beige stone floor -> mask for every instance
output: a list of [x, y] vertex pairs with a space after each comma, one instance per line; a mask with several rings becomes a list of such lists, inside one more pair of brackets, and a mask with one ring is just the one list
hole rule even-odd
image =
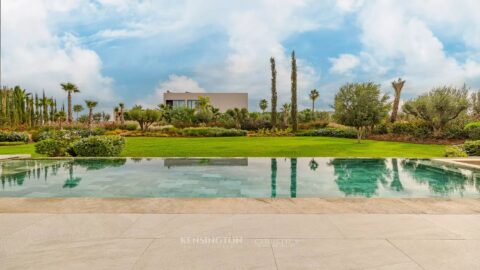
[[405, 269], [480, 269], [480, 214], [457, 215], [440, 214], [146, 214], [58, 213], [50, 214], [28, 213], [1, 213], [0, 218], [0, 269], [208, 269]]

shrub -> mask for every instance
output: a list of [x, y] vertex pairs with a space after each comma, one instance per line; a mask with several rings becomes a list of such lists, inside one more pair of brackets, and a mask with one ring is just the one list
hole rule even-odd
[[475, 140], [477, 141], [466, 141], [462, 146], [464, 152], [469, 156], [480, 156], [480, 140]]
[[316, 121], [304, 123], [300, 123], [299, 125], [299, 129], [307, 130], [314, 129], [326, 128], [328, 126], [329, 122], [327, 121], [318, 120]]
[[127, 124], [123, 125], [119, 128], [129, 131], [134, 131], [138, 129], [138, 125], [135, 123], [129, 123]]
[[[463, 126], [457, 125], [448, 125], [445, 129], [442, 137], [446, 139], [467, 139], [469, 136], [468, 132]], [[479, 136], [480, 134], [480, 128], [479, 130]]]
[[468, 156], [466, 152], [462, 149], [462, 146], [447, 146], [445, 152], [445, 157], [466, 157]]
[[391, 125], [391, 133], [395, 135], [407, 135], [412, 136], [416, 138], [425, 138], [432, 137], [433, 135], [433, 129], [431, 125], [427, 123], [423, 122], [396, 122]]
[[316, 136], [329, 137], [350, 138], [357, 138], [357, 132], [355, 129], [351, 128], [334, 128], [328, 127], [330, 128], [325, 128], [317, 130], [314, 130], [297, 133], [297, 136]]
[[37, 153], [46, 155], [50, 157], [56, 157], [67, 156], [68, 154], [68, 150], [69, 146], [68, 142], [64, 140], [49, 139], [45, 139], [35, 144], [35, 149]]
[[467, 134], [469, 139], [476, 140], [480, 140], [480, 122], [474, 122], [467, 124], [465, 127], [465, 131]]
[[385, 123], [381, 123], [377, 125], [373, 128], [373, 134], [388, 134], [389, 130], [388, 131], [389, 126]]
[[425, 138], [433, 137], [434, 133], [433, 131], [433, 127], [429, 124], [425, 122], [417, 122], [412, 124], [414, 127], [412, 135], [416, 138], [424, 139]]
[[0, 142], [23, 142], [27, 143], [29, 140], [28, 134], [19, 132], [4, 132], [0, 131]]
[[263, 136], [267, 137], [276, 136], [289, 136], [294, 134], [292, 134], [292, 130], [291, 128], [283, 129], [273, 128], [275, 129], [260, 129], [255, 132], [250, 134], [252, 136], [262, 137]]
[[266, 119], [261, 119], [247, 118], [249, 119], [245, 119], [241, 124], [241, 128], [244, 130], [250, 130], [248, 131], [263, 129], [271, 129], [272, 127], [271, 122]]
[[32, 141], [37, 142], [47, 139], [52, 137], [53, 133], [53, 131], [51, 130], [39, 130], [32, 133]]
[[399, 135], [412, 135], [415, 129], [415, 125], [411, 122], [396, 122], [392, 124], [391, 129], [392, 134]]
[[246, 136], [247, 132], [243, 130], [233, 129], [229, 129], [214, 127], [200, 127], [196, 128], [186, 128], [182, 130], [182, 135], [186, 136], [199, 137], [221, 137], [242, 136]]
[[75, 155], [85, 157], [104, 157], [119, 156], [125, 145], [125, 139], [120, 136], [91, 136], [93, 137], [84, 138], [73, 142], [71, 146]]

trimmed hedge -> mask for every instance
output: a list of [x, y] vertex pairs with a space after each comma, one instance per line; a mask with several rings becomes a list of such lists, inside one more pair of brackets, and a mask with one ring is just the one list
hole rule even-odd
[[214, 127], [198, 127], [196, 128], [184, 128], [181, 132], [183, 136], [198, 137], [225, 137], [242, 136], [246, 136], [248, 131], [236, 129], [229, 129]]
[[35, 144], [35, 151], [40, 154], [46, 155], [49, 157], [57, 157], [68, 156], [68, 151], [69, 145], [68, 141], [64, 140], [50, 139], [45, 139]]
[[477, 141], [467, 141], [463, 144], [462, 145], [450, 146], [446, 148], [445, 156], [448, 157], [459, 157], [476, 156], [480, 156], [480, 140], [475, 140]]
[[91, 136], [93, 137], [83, 138], [73, 142], [71, 145], [73, 152], [76, 156], [87, 157], [111, 157], [120, 155], [125, 145], [125, 139], [120, 136]]
[[357, 138], [357, 132], [355, 129], [351, 128], [322, 128], [324, 129], [306, 131], [297, 133], [297, 136], [314, 136], [329, 137], [350, 138]]
[[89, 129], [74, 128], [61, 130], [57, 130], [49, 128], [41, 129], [37, 131], [32, 133], [32, 139], [35, 143], [46, 139], [55, 138], [66, 136], [77, 137], [85, 138], [91, 136], [97, 136], [104, 135], [106, 131], [103, 127], [97, 127], [90, 131]]
[[27, 143], [29, 140], [29, 138], [28, 134], [19, 132], [6, 132], [0, 131], [0, 142], [23, 142]]
[[467, 153], [462, 149], [462, 146], [457, 146], [457, 145], [455, 146], [447, 146], [445, 152], [445, 157], [468, 157]]
[[466, 141], [462, 146], [463, 149], [468, 156], [480, 156], [480, 140], [475, 140], [477, 141]]
[[468, 135], [468, 138], [474, 140], [480, 140], [480, 122], [473, 122], [471, 123], [470, 123], [465, 126], [465, 130]]

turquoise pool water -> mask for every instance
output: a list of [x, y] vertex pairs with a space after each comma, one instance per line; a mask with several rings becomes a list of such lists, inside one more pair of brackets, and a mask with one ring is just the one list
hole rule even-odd
[[328, 158], [210, 158], [202, 159], [164, 158], [140, 159], [129, 158], [125, 159], [27, 160], [0, 161], [0, 197], [251, 197], [256, 198], [287, 197], [388, 197], [411, 198], [434, 197], [480, 197], [480, 171], [450, 166], [426, 159], [350, 159]]

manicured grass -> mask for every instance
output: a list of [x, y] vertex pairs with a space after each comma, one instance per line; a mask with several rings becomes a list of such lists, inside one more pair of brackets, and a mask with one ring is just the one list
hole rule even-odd
[[[361, 144], [357, 144], [356, 140], [350, 139], [319, 137], [236, 137], [214, 138], [160, 138], [138, 137], [128, 137], [126, 147], [121, 156], [138, 157], [238, 157], [311, 157], [315, 156], [334, 157], [442, 157], [446, 146], [440, 145], [413, 144], [393, 142], [375, 141], [365, 141]], [[0, 154], [31, 154], [35, 156], [33, 143], [28, 145], [6, 146], [0, 146]]]

